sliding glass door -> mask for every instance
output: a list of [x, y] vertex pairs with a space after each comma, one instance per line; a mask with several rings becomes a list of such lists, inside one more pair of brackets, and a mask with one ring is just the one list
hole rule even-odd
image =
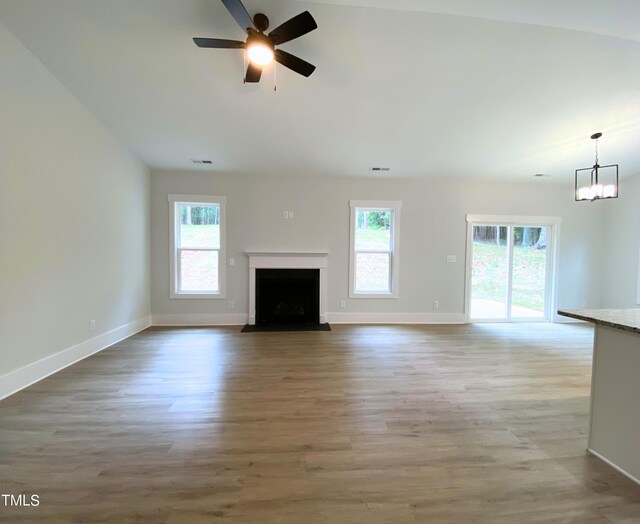
[[508, 306], [509, 256], [509, 228], [505, 226], [479, 226], [473, 225], [472, 283], [471, 318], [496, 319], [506, 319], [508, 312]]
[[513, 235], [512, 276], [511, 289], [510, 318], [533, 318], [544, 319], [546, 315], [545, 306], [547, 274], [547, 227], [517, 227], [512, 227]]
[[550, 226], [539, 225], [495, 224], [472, 224], [470, 286], [470, 320], [543, 320], [549, 318], [549, 290], [552, 265], [547, 255], [547, 248]]

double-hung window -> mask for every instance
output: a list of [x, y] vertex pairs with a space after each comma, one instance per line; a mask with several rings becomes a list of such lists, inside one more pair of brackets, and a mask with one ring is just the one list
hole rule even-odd
[[350, 204], [351, 212], [351, 235], [350, 276], [349, 281], [351, 298], [394, 298], [398, 297], [399, 232], [401, 201], [359, 201], [351, 200]]
[[170, 298], [225, 298], [225, 210], [226, 198], [218, 196], [169, 195], [170, 217], [170, 241], [171, 245], [170, 262]]

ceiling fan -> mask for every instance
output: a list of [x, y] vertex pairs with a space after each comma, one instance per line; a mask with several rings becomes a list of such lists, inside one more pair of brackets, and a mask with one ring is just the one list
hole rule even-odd
[[276, 49], [277, 46], [302, 36], [316, 29], [317, 25], [311, 14], [307, 10], [285, 22], [267, 34], [265, 34], [269, 26], [269, 18], [260, 12], [251, 18], [241, 0], [222, 0], [222, 2], [239, 25], [248, 35], [246, 41], [208, 38], [194, 38], [195, 45], [202, 48], [241, 49], [246, 50], [249, 61], [245, 77], [245, 82], [255, 83], [260, 81], [263, 66], [267, 65], [273, 60], [301, 75], [308, 77], [313, 73], [316, 67], [302, 59], [280, 49]]

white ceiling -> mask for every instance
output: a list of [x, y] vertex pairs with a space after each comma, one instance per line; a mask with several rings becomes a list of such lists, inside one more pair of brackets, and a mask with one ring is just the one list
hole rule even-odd
[[640, 17], [640, 2], [636, 0], [603, 0], [599, 1], [587, 0], [394, 0], [302, 0], [314, 3], [427, 12], [481, 18], [491, 20], [529, 24], [582, 31], [640, 41], [640, 33], [637, 28]]
[[603, 163], [620, 162], [622, 175], [640, 174], [640, 156], [636, 152], [640, 131], [640, 8], [638, 0], [422, 0], [244, 1], [250, 13], [265, 11], [274, 26], [308, 8], [316, 19], [320, 29], [282, 47], [319, 67], [308, 80], [280, 66], [277, 72], [278, 91], [274, 92], [272, 71], [265, 72], [259, 85], [242, 85], [242, 52], [235, 50], [201, 50], [192, 43], [193, 36], [241, 39], [242, 32], [219, 0], [0, 0], [0, 20], [95, 114], [147, 164], [155, 168], [193, 168], [190, 158], [210, 158], [220, 172], [276, 173], [314, 175], [367, 175], [370, 166], [390, 166], [390, 176], [419, 176], [480, 177], [525, 181], [538, 172], [554, 175], [546, 181], [572, 181], [573, 168], [590, 166], [594, 156], [589, 134], [601, 130], [600, 158]]

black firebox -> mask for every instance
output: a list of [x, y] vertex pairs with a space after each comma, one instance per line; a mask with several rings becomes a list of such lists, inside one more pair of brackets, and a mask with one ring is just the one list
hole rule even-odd
[[256, 269], [256, 326], [295, 324], [319, 324], [319, 269]]

